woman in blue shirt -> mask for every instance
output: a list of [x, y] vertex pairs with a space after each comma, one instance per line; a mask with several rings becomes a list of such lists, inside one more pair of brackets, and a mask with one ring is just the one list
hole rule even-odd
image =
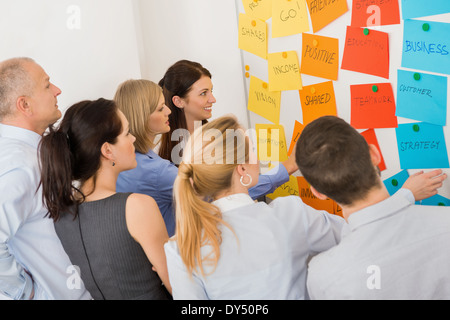
[[[173, 205], [173, 185], [178, 173], [178, 168], [170, 161], [162, 158], [154, 152], [156, 135], [170, 132], [169, 120], [172, 112], [166, 105], [164, 96], [161, 87], [149, 80], [128, 80], [120, 85], [114, 98], [118, 106], [127, 118], [130, 124], [130, 130], [136, 138], [135, 146], [136, 150], [137, 168], [120, 174], [117, 183], [117, 192], [130, 192], [146, 194], [152, 196], [158, 205], [166, 225], [169, 236], [173, 236], [175, 232], [175, 215]], [[270, 173], [261, 176], [257, 185], [250, 190], [250, 196], [255, 199], [272, 192], [278, 187], [289, 180], [289, 175], [297, 170], [295, 158], [291, 158], [278, 167], [273, 169]], [[190, 132], [185, 130], [186, 134]]]

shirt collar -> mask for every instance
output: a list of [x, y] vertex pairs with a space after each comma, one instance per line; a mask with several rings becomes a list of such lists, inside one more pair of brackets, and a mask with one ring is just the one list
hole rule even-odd
[[42, 138], [42, 136], [32, 131], [25, 129], [19, 127], [0, 124], [0, 137], [2, 137], [21, 141], [31, 146], [36, 149], [37, 149], [40, 142]]
[[351, 232], [358, 228], [362, 226], [382, 219], [392, 215], [409, 206], [413, 204], [410, 199], [410, 195], [406, 189], [401, 189], [395, 194], [387, 199], [369, 207], [363, 209], [352, 214], [348, 218], [348, 222]]
[[240, 193], [241, 194], [236, 194], [225, 197], [212, 202], [212, 204], [216, 206], [223, 212], [229, 211], [245, 206], [252, 204], [256, 203], [255, 202], [248, 194]]

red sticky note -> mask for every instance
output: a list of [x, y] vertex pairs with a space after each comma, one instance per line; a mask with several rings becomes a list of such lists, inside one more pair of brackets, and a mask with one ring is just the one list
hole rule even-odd
[[390, 83], [379, 83], [373, 84], [354, 85], [350, 86], [351, 92], [351, 125], [356, 129], [379, 128], [394, 128], [398, 127], [398, 121], [396, 115], [395, 97]]
[[381, 156], [381, 160], [378, 166], [380, 170], [381, 171], [382, 171], [386, 170], [386, 166], [384, 158], [381, 152], [381, 149], [378, 142], [374, 129], [370, 129], [361, 133], [362, 136], [364, 137], [368, 144], [372, 144], [376, 146], [379, 151]]
[[366, 27], [397, 24], [400, 24], [399, 2], [397, 0], [393, 1], [377, 1], [357, 0], [353, 0], [352, 14], [352, 18], [351, 25], [354, 27]]
[[341, 69], [349, 70], [381, 77], [389, 79], [389, 38], [387, 33], [370, 29], [347, 26], [347, 30], [343, 58]]

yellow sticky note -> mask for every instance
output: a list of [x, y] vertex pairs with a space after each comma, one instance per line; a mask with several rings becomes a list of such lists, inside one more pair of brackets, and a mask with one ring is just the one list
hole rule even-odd
[[313, 31], [315, 33], [339, 17], [348, 11], [347, 0], [335, 0], [331, 1], [317, 0], [306, 0], [308, 6], [311, 19], [312, 23]]
[[298, 180], [298, 187], [299, 195], [304, 203], [317, 210], [324, 210], [331, 214], [335, 214], [335, 202], [330, 199], [325, 200], [321, 200], [314, 196], [310, 188], [309, 184], [304, 177], [296, 177]]
[[242, 0], [243, 5], [246, 13], [247, 14], [251, 16], [265, 21], [272, 17], [272, 0]]
[[302, 88], [301, 71], [298, 56], [296, 51], [289, 51], [285, 52], [272, 53], [268, 55], [269, 90], [272, 91], [299, 90], [303, 89]]
[[311, 122], [323, 116], [330, 115], [337, 116], [337, 111], [335, 95], [333, 83], [331, 80], [326, 82], [303, 87], [303, 90], [300, 91], [300, 97], [303, 115], [303, 123], [305, 126]]
[[279, 124], [280, 114], [281, 92], [279, 91], [272, 92], [268, 90], [268, 84], [256, 77], [251, 76], [250, 81], [250, 86], [248, 104], [248, 110], [249, 110], [255, 113], [276, 124]]
[[272, 194], [268, 194], [267, 197], [268, 197], [273, 200], [274, 200], [279, 197], [294, 196], [299, 196], [299, 190], [297, 177], [293, 176], [290, 176], [290, 180], [275, 190]]
[[282, 37], [309, 31], [309, 21], [307, 8], [304, 0], [275, 0], [272, 4], [272, 38]]
[[256, 124], [255, 126], [257, 137], [258, 155], [258, 159], [262, 161], [282, 162], [288, 159], [284, 127], [282, 125], [272, 124]]
[[339, 60], [339, 39], [309, 34], [303, 34], [302, 37], [303, 46], [302, 51], [301, 73], [324, 78], [331, 80], [338, 80]]
[[239, 48], [246, 51], [254, 54], [264, 59], [267, 59], [268, 38], [267, 33], [267, 26], [266, 22], [256, 18], [241, 13], [239, 16], [239, 35], [238, 42]]

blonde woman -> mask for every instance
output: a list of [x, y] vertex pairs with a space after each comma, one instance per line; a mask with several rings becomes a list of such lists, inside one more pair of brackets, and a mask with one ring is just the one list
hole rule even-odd
[[136, 138], [135, 144], [137, 165], [135, 169], [120, 173], [117, 183], [117, 192], [132, 192], [146, 194], [152, 197], [157, 203], [165, 223], [169, 237], [175, 233], [175, 221], [172, 190], [174, 181], [178, 173], [178, 168], [169, 161], [161, 158], [153, 151], [155, 138], [159, 134], [170, 131], [169, 121], [170, 109], [166, 106], [162, 90], [157, 84], [148, 80], [128, 80], [120, 85], [115, 95], [115, 101], [130, 123], [130, 131]]
[[[249, 195], [249, 189], [258, 183], [259, 165], [253, 152], [250, 141], [234, 117], [222, 117], [205, 125], [194, 133], [188, 146], [203, 146], [194, 153], [190, 147], [186, 149], [174, 187], [177, 233], [165, 246], [169, 275], [174, 299], [207, 299], [218, 300], [237, 299], [248, 300], [271, 299], [306, 299], [306, 265], [308, 257], [333, 247], [340, 241], [342, 231], [346, 224], [342, 218], [308, 207], [297, 197], [278, 198], [269, 205], [262, 202], [254, 202]], [[229, 130], [233, 130], [236, 139], [225, 141]], [[206, 138], [206, 133], [209, 138], [212, 131], [216, 139]], [[230, 159], [236, 159], [230, 165]]]
[[[175, 232], [175, 211], [173, 207], [173, 185], [178, 173], [178, 168], [171, 162], [162, 158], [154, 152], [156, 135], [170, 132], [169, 118], [173, 115], [171, 111], [165, 104], [165, 99], [161, 87], [149, 80], [128, 80], [120, 85], [114, 98], [119, 108], [129, 120], [131, 133], [136, 137], [136, 159], [138, 164], [135, 169], [121, 173], [117, 182], [117, 192], [132, 192], [146, 194], [152, 197], [157, 203], [166, 225], [169, 236], [173, 236]], [[283, 182], [278, 177], [289, 178], [289, 173], [285, 170], [279, 170], [285, 173], [281, 175], [261, 175], [260, 181], [249, 192], [251, 197], [255, 199], [273, 191]], [[295, 163], [295, 156], [285, 162], [287, 167], [297, 167]]]

